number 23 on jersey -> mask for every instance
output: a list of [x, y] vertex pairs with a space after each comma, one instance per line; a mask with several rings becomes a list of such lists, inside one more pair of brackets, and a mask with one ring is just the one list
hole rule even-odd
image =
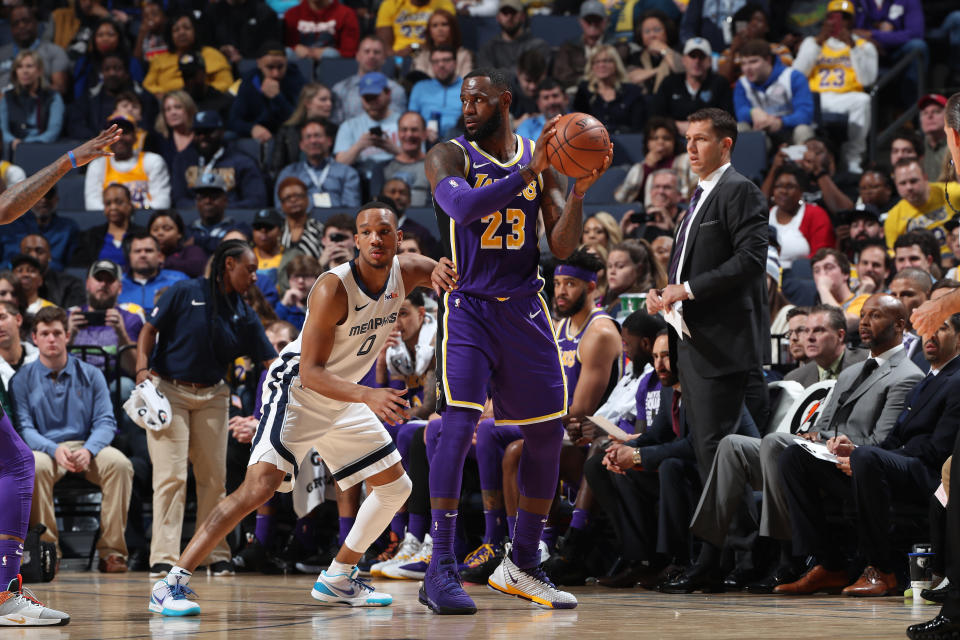
[[[503, 248], [515, 250], [522, 248], [525, 240], [525, 230], [526, 216], [522, 209], [508, 208], [505, 213], [500, 211], [495, 211], [490, 215], [481, 218], [481, 222], [487, 225], [481, 236], [481, 248], [498, 250]], [[507, 226], [502, 235], [497, 234], [505, 222]]]

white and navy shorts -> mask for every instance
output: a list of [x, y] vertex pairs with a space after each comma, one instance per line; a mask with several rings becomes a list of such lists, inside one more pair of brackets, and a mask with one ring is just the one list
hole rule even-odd
[[270, 370], [264, 392], [265, 400], [257, 433], [253, 442], [249, 465], [264, 461], [295, 475], [299, 464], [311, 449], [316, 449], [342, 490], [346, 489], [400, 462], [401, 456], [389, 434], [372, 410], [363, 403], [348, 403], [332, 400], [301, 386], [297, 365], [281, 368]]

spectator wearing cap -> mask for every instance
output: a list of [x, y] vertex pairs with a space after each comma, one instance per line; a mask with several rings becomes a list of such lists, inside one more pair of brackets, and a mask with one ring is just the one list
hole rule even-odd
[[189, 277], [200, 277], [204, 272], [208, 256], [204, 250], [194, 244], [186, 244], [187, 234], [182, 217], [175, 209], [153, 211], [147, 226], [147, 230], [156, 240], [163, 255], [163, 268], [182, 272]]
[[230, 112], [228, 128], [241, 137], [251, 137], [261, 142], [267, 142], [292, 113], [305, 82], [297, 65], [288, 65], [283, 45], [276, 41], [262, 43], [257, 60], [257, 68], [247, 73], [242, 79]]
[[496, 18], [500, 31], [497, 36], [489, 40], [478, 50], [477, 68], [497, 68], [506, 69], [513, 68], [522, 53], [534, 49], [547, 53], [551, 50], [549, 45], [541, 39], [533, 36], [528, 27], [528, 19], [525, 7], [521, 0], [500, 0]]
[[429, 54], [433, 77], [421, 80], [414, 85], [410, 93], [409, 110], [417, 112], [430, 123], [428, 137], [435, 141], [456, 125], [461, 116], [462, 109], [460, 94], [463, 79], [456, 74], [456, 49], [450, 45], [437, 45]]
[[198, 51], [183, 53], [178, 60], [180, 72], [184, 82], [183, 90], [193, 99], [197, 112], [210, 111], [216, 111], [225, 121], [229, 114], [234, 97], [229, 92], [221, 91], [210, 84], [206, 70], [204, 58]]
[[[277, 178], [279, 186], [287, 177], [295, 177], [308, 187], [309, 211], [314, 214], [332, 207], [359, 207], [361, 203], [360, 178], [356, 170], [352, 167], [342, 164], [329, 156], [334, 139], [334, 127], [330, 122], [320, 118], [309, 118], [300, 126], [300, 148], [305, 160], [284, 167]], [[275, 206], [279, 209], [282, 205], [278, 186], [275, 196]]]
[[376, 35], [395, 56], [404, 57], [410, 56], [426, 44], [426, 32], [429, 19], [434, 11], [442, 9], [455, 16], [457, 12], [455, 6], [450, 0], [384, 0], [377, 9], [376, 24]]
[[191, 192], [200, 182], [201, 177], [209, 173], [215, 173], [222, 177], [229, 205], [235, 208], [260, 208], [267, 204], [267, 191], [263, 174], [254, 159], [224, 143], [224, 125], [221, 116], [215, 111], [200, 111], [194, 119], [194, 141], [176, 157], [172, 170], [172, 194], [175, 207], [188, 208], [194, 204]]
[[927, 175], [939, 180], [947, 153], [946, 134], [944, 130], [944, 113], [947, 101], [944, 96], [937, 94], [926, 94], [918, 102], [920, 129], [924, 137], [923, 167]]
[[195, 245], [200, 247], [209, 254], [212, 254], [230, 231], [238, 230], [249, 240], [251, 233], [250, 226], [225, 215], [229, 202], [226, 182], [221, 174], [214, 172], [201, 174], [193, 190], [195, 197], [195, 204], [199, 217], [189, 227]]
[[837, 216], [838, 224], [835, 229], [838, 239], [837, 248], [845, 253], [851, 259], [861, 256], [867, 245], [879, 244], [883, 249], [883, 261], [888, 257], [882, 222], [877, 208], [871, 205], [865, 205], [860, 209], [844, 210], [839, 212]]
[[877, 79], [878, 65], [878, 52], [873, 42], [852, 32], [856, 10], [852, 0], [831, 0], [827, 6], [827, 17], [818, 36], [809, 36], [801, 42], [793, 67], [809, 78], [811, 91], [820, 94], [821, 109], [826, 113], [838, 113], [846, 116], [848, 124], [848, 139], [843, 148], [844, 161], [849, 171], [859, 173], [866, 146], [867, 134], [870, 128], [870, 97], [865, 91]]
[[50, 244], [44, 236], [37, 234], [29, 234], [21, 240], [19, 247], [20, 253], [34, 257], [40, 265], [42, 270], [43, 282], [39, 291], [40, 296], [58, 306], [65, 308], [79, 303], [83, 298], [83, 283], [77, 278], [67, 273], [51, 268], [51, 255]]
[[712, 71], [711, 64], [712, 48], [707, 39], [702, 37], [695, 37], [685, 41], [682, 59], [684, 72], [671, 74], [662, 82], [659, 89], [653, 98], [653, 112], [658, 115], [675, 119], [680, 134], [684, 135], [689, 124], [686, 118], [696, 110], [708, 107], [717, 107], [733, 113], [733, 103], [729, 83], [722, 77]]
[[227, 91], [235, 81], [229, 63], [221, 52], [201, 42], [199, 24], [193, 14], [188, 11], [170, 18], [167, 23], [166, 37], [168, 42], [169, 51], [157, 55], [151, 59], [149, 69], [143, 83], [144, 87], [157, 96], [184, 87], [184, 79], [180, 72], [181, 56], [198, 51], [203, 60], [208, 83], [220, 91]]
[[806, 77], [798, 71], [784, 65], [780, 59], [770, 51], [769, 43], [764, 40], [754, 39], [743, 44], [739, 51], [739, 64], [743, 74], [735, 82], [733, 99], [739, 129], [763, 131], [773, 147], [778, 147], [783, 143], [802, 144], [814, 136], [814, 101]]
[[260, 43], [278, 39], [281, 35], [281, 26], [278, 13], [262, 0], [233, 0], [220, 3], [207, 3], [204, 11], [209, 18], [209, 22], [212, 27], [212, 45], [218, 48], [232, 65], [245, 58], [252, 58], [257, 55]]
[[353, 8], [346, 6], [337, 0], [302, 0], [299, 4], [287, 10], [283, 16], [284, 43], [298, 58], [316, 60], [334, 57], [353, 58], [357, 52], [360, 29], [356, 13]]
[[563, 43], [554, 54], [550, 76], [560, 83], [564, 87], [571, 87], [576, 85], [584, 76], [586, 61], [591, 55], [596, 47], [604, 42], [604, 35], [609, 24], [606, 6], [597, 0], [588, 0], [581, 5], [579, 12], [579, 23], [582, 33], [578, 38], [569, 40]]
[[[304, 254], [319, 258], [323, 249], [324, 224], [309, 215], [311, 205], [307, 185], [297, 177], [291, 176], [278, 181], [277, 192], [281, 211], [285, 218], [281, 236], [281, 242], [287, 252], [297, 250]], [[285, 281], [281, 275], [281, 284], [285, 285]]]
[[[98, 260], [90, 267], [86, 283], [86, 301], [84, 305], [72, 306], [68, 309], [68, 321], [69, 345], [74, 346], [94, 346], [113, 348], [135, 345], [144, 321], [144, 309], [135, 303], [118, 301], [122, 286], [122, 271], [119, 265], [109, 260]], [[135, 364], [135, 352], [128, 349], [122, 356], [122, 364], [125, 374], [132, 377]], [[95, 366], [103, 367], [106, 361], [102, 356], [90, 355], [82, 359]], [[114, 356], [109, 371], [115, 374], [117, 365]]]
[[10, 388], [11, 379], [22, 366], [36, 360], [38, 356], [38, 348], [28, 341], [21, 339], [21, 330], [23, 326], [24, 319], [16, 304], [8, 300], [1, 300], [0, 305], [0, 406], [7, 415], [15, 417]]
[[26, 314], [32, 317], [42, 308], [55, 306], [52, 302], [39, 296], [39, 291], [43, 281], [43, 270], [38, 260], [32, 256], [25, 254], [17, 254], [11, 260], [11, 269], [19, 281], [26, 305]]
[[[367, 73], [382, 72], [386, 59], [386, 46], [377, 36], [369, 35], [361, 39], [356, 53], [357, 73], [338, 82], [333, 86], [332, 90], [335, 97], [334, 108], [331, 119], [334, 123], [339, 124], [351, 118], [364, 114], [363, 100], [359, 90], [360, 81]], [[400, 114], [407, 109], [407, 94], [402, 85], [388, 78], [387, 83], [390, 90], [391, 102], [391, 110]]]
[[11, 87], [5, 91], [0, 99], [0, 128], [4, 141], [8, 142], [14, 150], [22, 142], [35, 142], [50, 143], [58, 139], [63, 128], [64, 116], [64, 103], [59, 93], [46, 87], [43, 77], [43, 63], [39, 54], [31, 50], [22, 50], [15, 56], [11, 78]]
[[275, 270], [279, 268], [284, 256], [284, 248], [280, 241], [280, 235], [284, 222], [284, 218], [276, 209], [269, 208], [258, 211], [255, 215], [252, 224], [253, 249], [257, 260], [257, 271]]
[[948, 194], [952, 202], [957, 202], [960, 197], [960, 184], [954, 182], [944, 183], [930, 182], [919, 159], [913, 158], [903, 158], [894, 167], [894, 182], [901, 200], [889, 210], [883, 226], [888, 247], [892, 249], [897, 238], [906, 232], [918, 229], [930, 229], [935, 233], [944, 253], [946, 253], [944, 224], [950, 217], [945, 198]]
[[121, 280], [121, 287], [117, 299], [120, 303], [137, 305], [143, 311], [145, 318], [154, 307], [157, 293], [179, 281], [187, 279], [186, 275], [181, 272], [162, 268], [164, 257], [155, 238], [143, 229], [131, 233], [124, 243], [125, 256], [128, 267]]
[[420, 207], [428, 206], [432, 197], [429, 183], [426, 179], [424, 141], [427, 136], [425, 119], [419, 113], [409, 111], [402, 114], [398, 122], [399, 152], [384, 168], [384, 178], [387, 182], [392, 179], [399, 179], [407, 185], [409, 206]]
[[161, 209], [170, 207], [171, 186], [169, 173], [162, 157], [155, 153], [143, 151], [134, 152], [137, 136], [136, 123], [128, 116], [116, 114], [106, 123], [108, 127], [115, 124], [120, 128], [121, 134], [119, 139], [110, 146], [114, 155], [97, 158], [88, 165], [84, 186], [85, 200], [85, 208], [89, 210], [104, 210], [103, 196], [106, 188], [113, 184], [121, 184], [127, 187], [134, 207], [138, 209], [149, 208]]
[[391, 91], [388, 85], [386, 76], [378, 72], [371, 72], [361, 78], [358, 88], [363, 104], [364, 113], [346, 121], [339, 127], [334, 146], [335, 159], [342, 164], [349, 165], [365, 161], [388, 162], [400, 151], [397, 145], [399, 115], [391, 110]]
[[67, 111], [68, 115], [66, 126], [67, 135], [79, 139], [94, 137], [103, 127], [103, 123], [116, 111], [121, 96], [135, 95], [141, 102], [142, 120], [137, 124], [151, 126], [159, 110], [156, 98], [133, 79], [127, 66], [125, 57], [118, 52], [111, 52], [103, 55], [100, 65], [100, 81], [82, 94], [74, 98]]
[[40, 350], [38, 359], [22, 367], [12, 380], [12, 392], [21, 435], [34, 452], [36, 476], [30, 521], [47, 526], [42, 538], [55, 544], [58, 538], [52, 487], [69, 472], [81, 473], [89, 481], [99, 486], [103, 495], [100, 507], [100, 536], [96, 545], [100, 556], [99, 571], [107, 573], [126, 572], [127, 549], [124, 536], [132, 486], [133, 470], [131, 463], [120, 451], [109, 445], [118, 430], [106, 380], [99, 369], [68, 354], [67, 315], [61, 308], [51, 307], [38, 313], [33, 331], [33, 340]]
[[46, 238], [51, 248], [50, 264], [55, 271], [61, 270], [67, 266], [74, 251], [79, 230], [77, 223], [73, 220], [57, 213], [58, 200], [56, 184], [54, 184], [46, 194], [34, 204], [30, 211], [9, 224], [0, 227], [0, 251], [5, 258], [17, 253], [20, 242], [26, 235], [39, 234]]
[[11, 7], [9, 15], [12, 41], [0, 47], [0, 87], [6, 87], [11, 83], [14, 58], [20, 51], [29, 50], [35, 51], [42, 61], [43, 77], [51, 88], [59, 94], [66, 94], [70, 81], [70, 61], [62, 48], [46, 39], [40, 39], [36, 10], [26, 3]]
[[123, 249], [123, 241], [128, 233], [143, 229], [132, 221], [134, 209], [130, 193], [127, 187], [121, 184], [112, 184], [103, 191], [103, 211], [106, 222], [83, 231], [78, 240], [76, 249], [71, 260], [71, 266], [85, 269], [97, 259], [109, 259], [123, 266], [126, 265]]

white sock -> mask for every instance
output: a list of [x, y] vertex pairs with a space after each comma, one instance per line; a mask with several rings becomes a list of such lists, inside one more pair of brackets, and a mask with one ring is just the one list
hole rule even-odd
[[352, 574], [353, 566], [333, 560], [326, 572], [327, 576], [348, 575]]
[[174, 566], [167, 575], [166, 581], [170, 584], [174, 584], [178, 583], [182, 585], [188, 585], [192, 573], [178, 566]]

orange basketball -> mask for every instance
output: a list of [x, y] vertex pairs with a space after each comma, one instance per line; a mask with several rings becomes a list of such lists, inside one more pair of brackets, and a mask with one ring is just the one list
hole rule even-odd
[[561, 117], [555, 126], [556, 133], [547, 143], [547, 152], [549, 161], [556, 170], [565, 175], [575, 179], [587, 176], [595, 169], [600, 169], [611, 146], [609, 134], [601, 122], [589, 114], [576, 112]]

